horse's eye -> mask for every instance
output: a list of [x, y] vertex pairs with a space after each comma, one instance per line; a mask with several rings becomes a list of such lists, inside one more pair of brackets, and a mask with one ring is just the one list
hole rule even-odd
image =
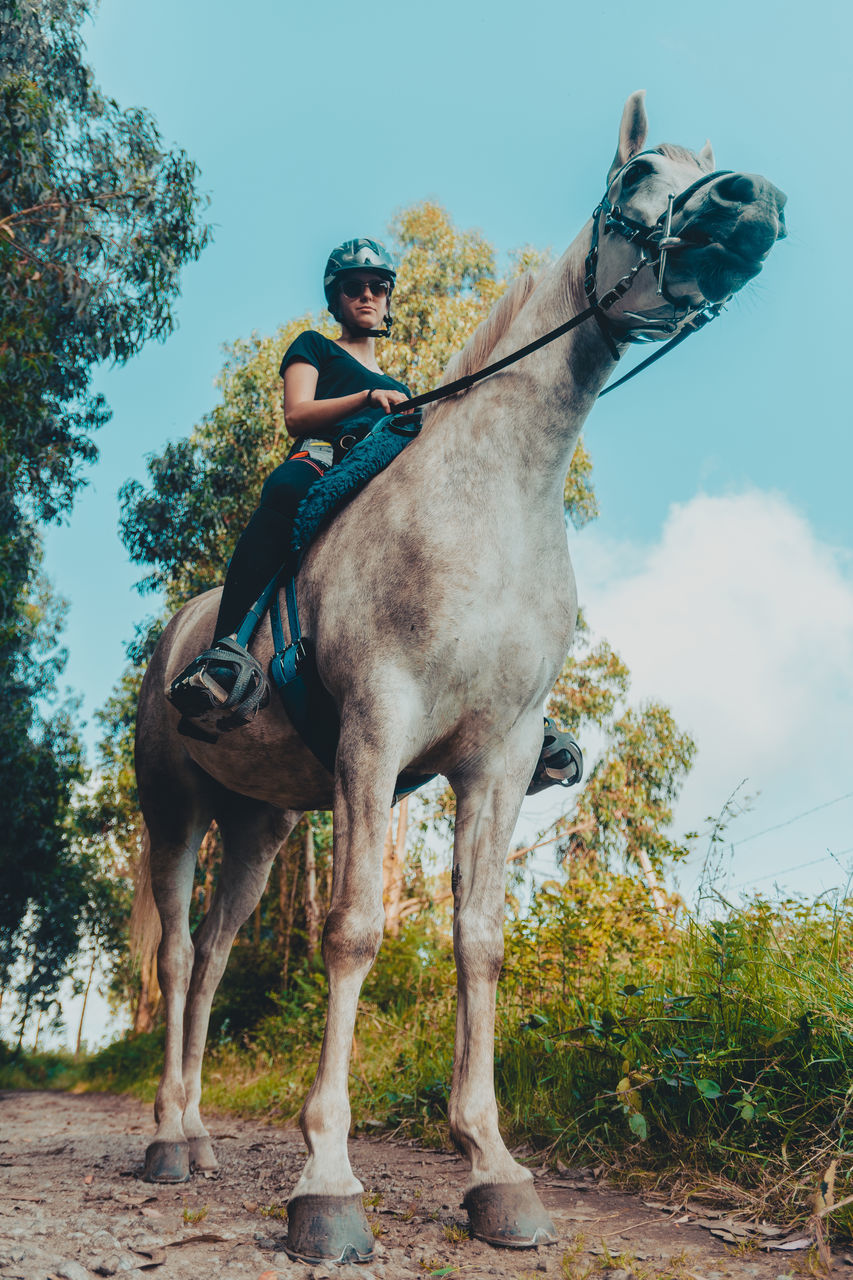
[[629, 164], [623, 172], [621, 184], [623, 190], [627, 187], [633, 186], [646, 177], [652, 175], [655, 171], [653, 164], [644, 159], [639, 159]]

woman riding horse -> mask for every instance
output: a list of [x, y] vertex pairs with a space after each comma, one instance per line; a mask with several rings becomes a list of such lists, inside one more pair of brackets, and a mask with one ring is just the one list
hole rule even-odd
[[[409, 386], [383, 373], [376, 361], [375, 338], [388, 336], [392, 325], [391, 300], [396, 279], [395, 263], [381, 242], [361, 238], [342, 243], [331, 252], [324, 272], [324, 290], [328, 309], [341, 326], [341, 337], [333, 341], [315, 331], [305, 331], [288, 347], [280, 366], [287, 431], [296, 440], [283, 463], [274, 470], [263, 486], [260, 504], [237, 543], [226, 575], [212, 646], [187, 666], [172, 683], [168, 697], [183, 717], [182, 730], [194, 735], [193, 720], [213, 710], [229, 711], [228, 728], [247, 723], [270, 696], [262, 671], [234, 637], [250, 608], [289, 555], [293, 522], [300, 503], [314, 483], [380, 420], [411, 397]], [[528, 793], [533, 794], [552, 784], [568, 785], [580, 781], [583, 759], [573, 738], [546, 719], [543, 746]]]

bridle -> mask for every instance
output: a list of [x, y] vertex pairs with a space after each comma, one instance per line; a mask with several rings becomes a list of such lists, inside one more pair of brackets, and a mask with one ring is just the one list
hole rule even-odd
[[[673, 297], [666, 288], [666, 266], [669, 253], [685, 246], [684, 238], [671, 235], [672, 219], [697, 191], [709, 183], [733, 171], [717, 170], [703, 175], [677, 195], [669, 194], [666, 207], [652, 227], [626, 215], [620, 205], [610, 203], [609, 192], [624, 172], [642, 155], [657, 155], [661, 153], [650, 149], [636, 154], [614, 174], [602, 199], [592, 214], [593, 225], [590, 248], [585, 259], [584, 291], [614, 360], [620, 358], [613, 339], [615, 331], [619, 341], [637, 343], [656, 341], [661, 334], [677, 334], [685, 324], [692, 325], [691, 332], [717, 317], [731, 295], [714, 304], [705, 300], [694, 306]], [[649, 266], [657, 278], [657, 294], [669, 302], [673, 313], [670, 319], [627, 311], [622, 313], [637, 323], [619, 331], [606, 314], [610, 307], [627, 293], [640, 271]], [[615, 232], [640, 249], [640, 261], [602, 299], [597, 299], [596, 273], [598, 258], [599, 232], [603, 219], [604, 236]], [[698, 326], [692, 323], [700, 316], [704, 318]]]
[[[584, 291], [588, 304], [584, 310], [539, 338], [489, 366], [415, 397], [401, 406], [400, 417], [407, 416], [425, 406], [461, 392], [559, 338], [590, 318], [595, 319], [614, 362], [620, 358], [617, 342], [639, 343], [657, 341], [662, 334], [673, 334], [663, 347], [599, 394], [605, 395], [628, 381], [719, 315], [732, 295], [714, 303], [704, 299], [697, 305], [673, 298], [666, 288], [666, 267], [669, 254], [693, 243], [671, 234], [672, 219], [696, 192], [709, 183], [734, 171], [719, 170], [705, 174], [677, 195], [669, 194], [666, 208], [652, 227], [627, 216], [618, 204], [611, 203], [609, 193], [624, 171], [642, 155], [660, 155], [657, 151], [647, 149], [632, 156], [609, 181], [606, 192], [593, 212], [591, 242], [584, 263]], [[657, 279], [657, 293], [671, 305], [673, 315], [669, 319], [647, 316], [637, 312], [622, 312], [636, 323], [622, 328], [607, 315], [611, 307], [627, 294], [640, 272], [646, 268], [652, 269]], [[602, 221], [604, 235], [618, 233], [640, 249], [640, 260], [602, 297], [598, 299], [596, 274]]]

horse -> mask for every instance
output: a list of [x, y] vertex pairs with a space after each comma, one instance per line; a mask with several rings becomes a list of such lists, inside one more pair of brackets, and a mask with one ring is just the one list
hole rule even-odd
[[[500, 1134], [493, 1076], [496, 983], [502, 966], [505, 857], [542, 741], [542, 707], [571, 645], [578, 601], [564, 530], [563, 484], [581, 428], [613, 368], [632, 340], [682, 336], [757, 274], [775, 242], [784, 236], [784, 194], [758, 175], [716, 171], [709, 142], [698, 153], [670, 144], [649, 147], [643, 90], [625, 103], [603, 201], [558, 262], [512, 284], [445, 372], [446, 384], [509, 354], [588, 308], [588, 320], [467, 390], [426, 408], [419, 436], [315, 539], [298, 572], [298, 604], [320, 677], [338, 707], [341, 727], [333, 776], [311, 755], [275, 699], [249, 724], [213, 743], [183, 738], [163, 690], [211, 637], [219, 593], [213, 589], [187, 603], [169, 622], [152, 658], [139, 695], [136, 766], [146, 837], [136, 901], [136, 929], [156, 955], [166, 1021], [165, 1060], [155, 1102], [156, 1134], [146, 1150], [145, 1178], [174, 1183], [219, 1168], [200, 1110], [201, 1070], [211, 1003], [236, 933], [260, 900], [275, 855], [304, 810], [334, 810], [332, 900], [321, 938], [330, 994], [318, 1070], [299, 1117], [308, 1157], [288, 1203], [287, 1251], [302, 1261], [369, 1260], [373, 1242], [346, 1146], [351, 1117], [347, 1081], [359, 993], [383, 935], [382, 851], [396, 780], [403, 770], [446, 776], [457, 799], [452, 874], [458, 1000], [449, 1114], [450, 1135], [469, 1168], [464, 1200], [473, 1235], [499, 1245], [523, 1249], [557, 1241], [556, 1231], [533, 1186], [532, 1174], [512, 1158]], [[188, 916], [197, 850], [213, 818], [224, 843], [221, 870], [209, 913], [191, 937]], [[251, 650], [264, 667], [273, 656], [270, 628], [261, 626]]]

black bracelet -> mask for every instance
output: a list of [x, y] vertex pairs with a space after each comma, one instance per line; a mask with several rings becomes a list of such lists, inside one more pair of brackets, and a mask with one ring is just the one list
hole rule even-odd
[[367, 394], [367, 398], [365, 403], [365, 407], [373, 407], [372, 399], [373, 397], [373, 388], [369, 388]]

